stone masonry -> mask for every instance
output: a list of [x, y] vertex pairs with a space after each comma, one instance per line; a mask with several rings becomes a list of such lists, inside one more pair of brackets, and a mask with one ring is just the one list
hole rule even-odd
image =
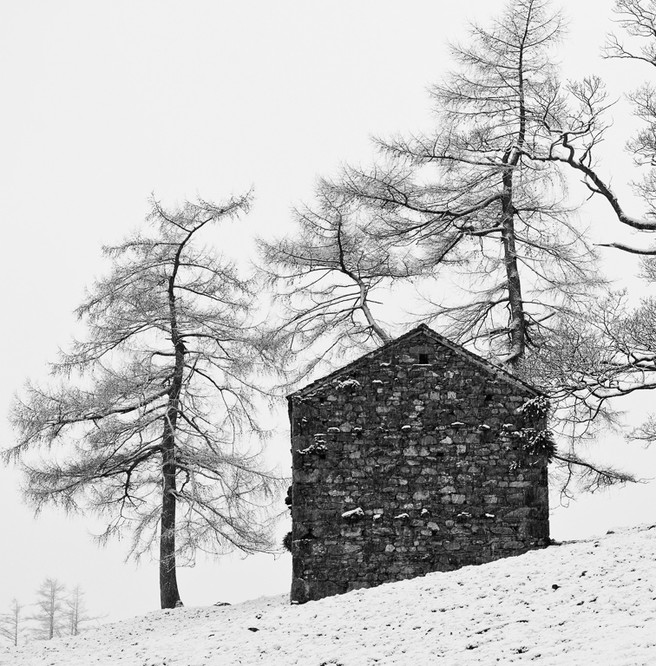
[[495, 560], [547, 545], [549, 536], [547, 477], [548, 450], [543, 445], [545, 429], [545, 401], [536, 390], [422, 325], [362, 358], [289, 396], [293, 463], [291, 496], [293, 576], [291, 600], [299, 603], [378, 584]]

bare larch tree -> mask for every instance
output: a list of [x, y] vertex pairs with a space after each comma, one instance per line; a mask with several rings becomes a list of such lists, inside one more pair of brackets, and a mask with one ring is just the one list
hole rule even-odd
[[[421, 273], [431, 307], [422, 317], [431, 316], [448, 335], [465, 343], [481, 341], [483, 350], [500, 357], [512, 369], [520, 362], [529, 346], [538, 347], [549, 332], [548, 322], [561, 310], [574, 311], [596, 285], [598, 278], [591, 249], [564, 206], [564, 184], [555, 165], [528, 159], [543, 144], [550, 145], [544, 130], [544, 118], [559, 118], [563, 111], [558, 94], [558, 77], [553, 65], [554, 48], [559, 42], [563, 22], [544, 0], [521, 0], [508, 4], [503, 14], [488, 28], [473, 25], [467, 45], [451, 49], [458, 67], [444, 82], [432, 88], [437, 130], [433, 133], [378, 142], [385, 159], [372, 170], [348, 169], [337, 187], [371, 207], [367, 233], [396, 248], [405, 247], [412, 251], [414, 271]], [[441, 277], [447, 260], [454, 262], [461, 292], [450, 299]]]
[[[102, 539], [127, 531], [132, 535], [131, 555], [138, 557], [159, 541], [160, 598], [163, 609], [181, 605], [175, 566], [192, 560], [198, 550], [219, 554], [235, 549], [247, 552], [272, 551], [268, 508], [279, 485], [276, 476], [262, 468], [257, 438], [265, 434], [257, 421], [259, 393], [251, 382], [254, 373], [262, 370], [264, 341], [248, 322], [255, 297], [253, 286], [210, 244], [221, 239], [221, 225], [247, 211], [250, 198], [243, 195], [218, 205], [202, 201], [169, 212], [154, 201], [147, 229], [104, 251], [112, 266], [107, 276], [97, 280], [77, 312], [88, 328], [87, 339], [76, 341], [52, 368], [59, 382], [43, 387], [29, 384], [12, 411], [19, 442], [5, 453], [7, 458], [21, 460], [26, 476], [25, 495], [38, 508], [49, 502], [71, 510], [89, 507], [108, 519]], [[48, 456], [38, 461], [31, 453], [33, 449], [46, 451]]]
[[78, 635], [88, 623], [96, 619], [90, 615], [86, 607], [85, 600], [85, 594], [80, 586], [76, 585], [68, 594], [65, 600], [64, 610], [67, 626], [67, 633], [73, 636]]

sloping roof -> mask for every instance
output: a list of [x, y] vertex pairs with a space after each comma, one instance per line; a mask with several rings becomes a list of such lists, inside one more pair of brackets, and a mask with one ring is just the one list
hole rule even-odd
[[500, 378], [509, 383], [527, 390], [537, 395], [542, 395], [541, 391], [513, 375], [502, 367], [479, 356], [446, 338], [424, 324], [420, 325], [380, 347], [362, 356], [348, 364], [288, 395], [289, 398], [305, 395], [342, 376], [369, 362], [403, 344], [412, 338], [423, 335], [433, 342], [443, 346], [466, 359], [496, 377]]

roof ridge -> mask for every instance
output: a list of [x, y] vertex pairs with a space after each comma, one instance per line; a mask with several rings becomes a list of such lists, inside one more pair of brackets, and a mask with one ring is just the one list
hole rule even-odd
[[413, 335], [422, 332], [433, 338], [437, 342], [448, 348], [472, 362], [495, 374], [499, 374], [508, 381], [517, 384], [540, 396], [540, 391], [526, 382], [512, 374], [500, 365], [486, 359], [466, 349], [461, 345], [451, 341], [422, 322], [414, 328], [373, 350], [362, 355], [343, 366], [313, 381], [288, 395], [288, 399], [308, 392], [320, 385], [329, 381], [342, 373], [350, 370], [385, 352], [394, 346], [405, 341]]
[[377, 348], [360, 356], [343, 366], [334, 370], [323, 376], [318, 378], [305, 386], [298, 389], [287, 396], [289, 398], [307, 391], [316, 385], [327, 381], [346, 370], [354, 366], [366, 361], [387, 350], [392, 346], [407, 339], [411, 334], [416, 333], [423, 327], [429, 330], [432, 330], [423, 323], [418, 326], [408, 331], [400, 336], [389, 341]]

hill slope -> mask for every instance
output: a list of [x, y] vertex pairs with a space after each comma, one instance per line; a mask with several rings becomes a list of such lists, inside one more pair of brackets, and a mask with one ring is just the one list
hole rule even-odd
[[115, 624], [101, 626], [78, 637], [29, 644], [21, 648], [0, 649], [0, 663], [4, 666], [90, 666], [95, 664], [134, 666], [230, 666], [238, 664], [356, 666], [372, 664], [451, 665], [538, 663], [543, 664], [636, 666], [656, 663], [656, 526], [634, 529], [588, 541], [572, 542], [488, 564], [386, 585], [299, 606], [289, 606], [286, 596], [259, 599], [232, 606], [159, 611]]

